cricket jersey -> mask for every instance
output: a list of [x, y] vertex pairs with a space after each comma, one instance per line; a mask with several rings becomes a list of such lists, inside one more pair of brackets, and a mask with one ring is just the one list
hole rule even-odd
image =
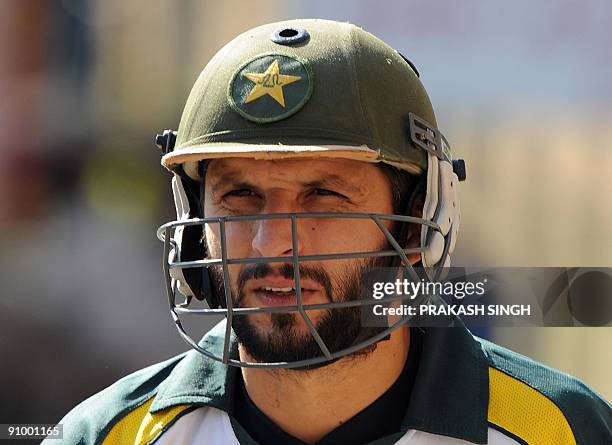
[[[396, 432], [368, 443], [372, 445], [443, 445], [476, 444], [505, 445], [612, 445], [612, 406], [579, 380], [473, 335], [462, 325], [453, 328], [426, 328], [422, 336], [421, 352], [401, 424]], [[241, 369], [225, 365], [192, 350], [166, 361], [135, 372], [78, 405], [59, 422], [63, 425], [63, 440], [43, 442], [48, 445], [58, 444], [144, 444], [222, 445], [226, 444], [259, 445], [236, 419], [235, 400], [241, 379]], [[199, 342], [203, 347], [222, 355], [226, 321], [222, 321]], [[237, 355], [236, 340], [232, 336], [232, 353]]]

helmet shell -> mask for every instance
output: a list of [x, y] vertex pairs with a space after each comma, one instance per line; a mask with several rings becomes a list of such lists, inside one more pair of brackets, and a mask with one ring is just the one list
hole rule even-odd
[[[181, 118], [175, 149], [163, 157], [162, 164], [171, 169], [182, 164], [190, 177], [197, 177], [197, 162], [203, 159], [227, 157], [250, 157], [260, 159], [299, 157], [339, 157], [374, 162], [386, 162], [413, 173], [419, 173], [427, 168], [426, 152], [412, 143], [408, 127], [408, 114], [413, 113], [437, 128], [435, 115], [427, 93], [414, 69], [398, 52], [379, 39], [355, 25], [326, 20], [309, 19], [279, 22], [258, 27], [241, 34], [221, 49], [202, 71], [189, 96]], [[253, 93], [265, 74], [275, 73], [291, 80], [265, 94], [261, 91]], [[282, 35], [300, 37], [295, 39], [278, 39]], [[279, 98], [279, 88], [283, 97]]]

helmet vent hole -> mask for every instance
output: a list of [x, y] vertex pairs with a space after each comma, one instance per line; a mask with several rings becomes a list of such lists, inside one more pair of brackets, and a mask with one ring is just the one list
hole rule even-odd
[[298, 31], [294, 29], [284, 29], [279, 32], [279, 36], [287, 38], [296, 36], [298, 33]]
[[275, 43], [282, 45], [294, 45], [305, 42], [309, 39], [309, 35], [307, 31], [303, 29], [299, 28], [286, 28], [275, 31], [271, 36], [271, 40]]

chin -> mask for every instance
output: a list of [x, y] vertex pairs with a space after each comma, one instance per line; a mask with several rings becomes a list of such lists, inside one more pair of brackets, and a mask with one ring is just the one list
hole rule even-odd
[[[308, 327], [300, 314], [296, 312], [290, 313], [259, 314], [248, 320], [262, 338], [287, 335], [287, 334], [298, 335], [311, 335]], [[309, 314], [311, 320], [315, 326], [317, 318]]]

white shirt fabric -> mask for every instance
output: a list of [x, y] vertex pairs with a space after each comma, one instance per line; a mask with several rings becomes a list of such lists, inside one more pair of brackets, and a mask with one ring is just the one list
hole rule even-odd
[[[240, 445], [231, 425], [230, 419], [226, 412], [212, 407], [201, 407], [181, 417], [164, 433], [158, 439], [154, 444], [158, 445]], [[474, 443], [458, 439], [414, 430], [410, 430], [397, 441], [394, 445], [469, 445]], [[517, 441], [490, 427], [488, 427], [488, 445], [520, 445]]]

